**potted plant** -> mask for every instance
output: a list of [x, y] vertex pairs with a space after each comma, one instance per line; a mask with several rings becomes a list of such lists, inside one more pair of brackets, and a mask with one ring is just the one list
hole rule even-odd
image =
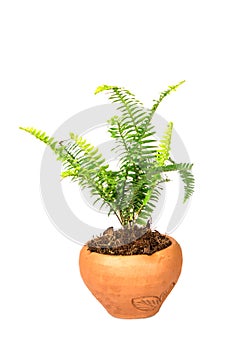
[[89, 188], [95, 199], [95, 203], [99, 202], [109, 208], [108, 214], [115, 214], [121, 226], [117, 228], [109, 227], [99, 236], [88, 241], [81, 250], [79, 260], [80, 273], [87, 287], [102, 304], [111, 315], [121, 318], [142, 318], [154, 315], [158, 312], [162, 304], [178, 280], [182, 265], [182, 250], [174, 238], [162, 234], [151, 228], [150, 218], [160, 195], [162, 183], [169, 181], [168, 172], [178, 171], [184, 184], [184, 202], [192, 195], [194, 188], [194, 178], [191, 171], [193, 164], [185, 163], [177, 163], [171, 158], [170, 151], [173, 123], [169, 122], [163, 137], [160, 141], [156, 140], [154, 127], [152, 123], [153, 115], [164, 98], [181, 85], [183, 81], [176, 85], [169, 86], [167, 90], [161, 93], [158, 99], [154, 100], [151, 108], [147, 111], [129, 90], [115, 86], [104, 85], [97, 88], [95, 94], [107, 90], [110, 102], [118, 104], [119, 115], [111, 117], [108, 122], [110, 136], [117, 142], [113, 151], [119, 155], [119, 169], [112, 171], [99, 151], [82, 137], [71, 133], [68, 140], [57, 140], [34, 128], [20, 128], [42, 141], [51, 148], [63, 165], [62, 178], [70, 177], [72, 181], [77, 181], [80, 188]]

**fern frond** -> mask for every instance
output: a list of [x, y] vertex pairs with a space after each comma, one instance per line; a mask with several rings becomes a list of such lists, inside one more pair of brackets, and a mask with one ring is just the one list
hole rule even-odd
[[191, 171], [193, 166], [193, 164], [187, 163], [175, 163], [173, 162], [172, 164], [158, 167], [156, 167], [151, 171], [155, 174], [160, 174], [172, 171], [178, 171], [184, 184], [184, 202], [186, 202], [189, 197], [193, 194], [194, 190], [194, 177]]
[[[121, 116], [114, 116], [108, 121], [110, 126], [109, 130], [111, 137], [115, 139], [117, 143], [117, 151], [127, 155], [127, 159], [121, 156], [122, 165], [128, 164], [130, 158], [134, 163], [138, 164], [140, 159], [141, 165], [150, 161], [154, 158], [156, 148], [153, 144], [155, 141], [155, 131], [153, 125], [147, 125], [148, 113], [145, 109], [140, 101], [136, 99], [135, 95], [125, 88], [121, 88], [114, 86], [103, 85], [97, 88], [97, 92], [108, 91], [110, 102], [119, 104], [118, 110], [121, 112]], [[151, 146], [147, 144], [151, 142]]]
[[182, 180], [184, 184], [184, 189], [185, 195], [184, 193], [184, 198], [183, 202], [185, 203], [192, 195], [194, 191], [194, 186], [195, 180], [194, 182], [194, 177], [191, 171], [187, 170], [183, 169], [185, 170], [179, 170], [180, 175]]
[[53, 144], [53, 148], [55, 148], [57, 144], [57, 142], [55, 142], [53, 143], [54, 138], [53, 137], [49, 137], [46, 133], [40, 130], [36, 129], [32, 127], [19, 127], [19, 129], [23, 130], [34, 136], [47, 145], [49, 145], [49, 146]]
[[120, 88], [115, 86], [103, 85], [97, 88], [96, 93], [107, 91], [111, 102], [119, 104], [118, 110], [121, 112], [121, 116], [115, 116], [108, 120], [110, 136], [116, 140], [116, 146], [114, 149], [120, 156], [120, 169], [114, 204], [117, 209], [120, 213], [123, 223], [138, 218], [139, 221], [149, 217], [158, 199], [159, 194], [157, 186], [159, 180], [163, 179], [163, 174], [169, 171], [179, 171], [185, 186], [185, 201], [192, 191], [191, 180], [191, 175], [188, 176], [189, 169], [183, 165], [175, 165], [177, 164], [166, 165], [170, 155], [170, 147], [173, 127], [173, 123], [169, 123], [159, 146], [156, 144], [154, 127], [151, 122], [154, 113], [164, 98], [179, 87], [184, 81], [179, 83], [168, 87], [168, 89], [161, 93], [158, 100], [153, 100], [153, 105], [149, 112], [145, 110], [141, 102], [136, 99], [134, 94], [124, 88]]
[[156, 153], [156, 162], [158, 166], [163, 166], [168, 159], [169, 159], [170, 153], [170, 148], [172, 133], [173, 128], [173, 124], [171, 121], [169, 124], [168, 122], [167, 128], [161, 141], [160, 140], [160, 144]]
[[176, 91], [177, 88], [185, 82], [185, 80], [182, 81], [175, 85], [169, 86], [168, 87], [165, 91], [162, 92], [157, 100], [155, 99], [153, 100], [153, 104], [150, 110], [150, 115], [153, 115], [157, 109], [160, 104], [166, 96], [168, 96], [171, 92]]
[[[185, 82], [185, 80], [182, 81], [175, 85], [169, 86], [166, 90], [162, 92], [157, 100], [155, 99], [153, 100], [153, 104], [146, 116], [144, 117], [143, 122], [143, 128], [140, 133], [139, 141], [146, 137], [144, 135], [148, 133], [148, 129], [151, 128], [152, 128], [153, 131], [153, 126], [151, 126], [151, 124], [152, 118], [154, 114], [158, 107], [165, 97], [169, 95], [172, 91], [176, 91], [177, 88]], [[152, 131], [152, 135], [153, 134], [156, 132]], [[147, 136], [151, 136], [150, 134]]]
[[44, 132], [31, 127], [25, 128], [21, 127], [19, 128], [29, 133], [52, 148], [52, 149], [57, 156], [57, 160], [61, 161], [65, 169], [61, 174], [62, 179], [69, 176], [73, 181], [77, 181], [82, 188], [88, 188], [91, 190], [91, 194], [100, 197], [114, 210], [111, 206], [112, 197], [112, 193], [114, 193], [114, 183], [112, 180], [112, 174], [107, 171], [108, 165], [104, 164], [105, 160], [95, 147], [90, 144], [83, 138], [73, 134], [72, 132], [70, 135], [71, 139], [64, 141], [54, 141], [54, 137], [50, 137]]
[[[154, 145], [155, 139], [149, 138], [154, 135], [153, 127], [151, 127], [146, 130], [143, 128], [146, 112], [141, 102], [136, 99], [134, 94], [133, 94], [128, 90], [114, 86], [103, 85], [97, 89], [97, 92], [108, 91], [109, 95], [109, 100], [113, 103], [119, 104], [118, 110], [121, 112], [121, 116], [114, 116], [108, 121], [109, 125], [109, 130], [111, 137], [115, 139], [116, 145], [113, 150], [120, 155], [120, 173], [118, 177], [116, 192], [116, 197], [114, 203], [115, 208], [118, 210], [122, 219], [125, 223], [130, 220], [133, 220], [136, 210], [136, 198], [139, 200], [137, 193], [143, 194], [143, 187], [141, 183], [139, 183], [140, 177], [140, 172], [146, 171], [150, 162], [154, 161], [155, 155], [155, 147]], [[143, 131], [144, 133], [144, 138], [138, 139]], [[138, 204], [139, 205], [143, 199]]]
[[116, 86], [101, 85], [97, 88], [95, 93], [103, 92], [104, 91], [108, 91], [109, 95], [108, 97], [111, 103], [116, 103], [121, 105], [117, 108], [121, 113], [121, 117], [120, 119], [122, 127], [123, 128], [127, 126], [128, 134], [131, 127], [132, 129], [130, 133], [137, 137], [138, 129], [140, 122], [146, 114], [146, 113], [142, 104], [139, 100], [136, 99], [135, 95], [128, 90], [124, 88], [120, 88]]
[[71, 167], [75, 168], [78, 166], [77, 162], [72, 155], [68, 154], [65, 147], [62, 143], [62, 142], [55, 141], [53, 137], [48, 136], [45, 132], [31, 127], [20, 127], [20, 129], [25, 131], [27, 132], [41, 141], [51, 148], [53, 152], [57, 155], [57, 160], [59, 160], [63, 162], [67, 162]]

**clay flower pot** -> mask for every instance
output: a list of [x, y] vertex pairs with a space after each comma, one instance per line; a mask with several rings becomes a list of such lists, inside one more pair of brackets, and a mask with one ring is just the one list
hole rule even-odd
[[159, 310], [162, 304], [175, 285], [180, 275], [182, 264], [182, 252], [180, 247], [174, 238], [169, 237], [172, 243], [170, 246], [151, 255], [114, 256], [95, 253], [88, 250], [86, 245], [81, 249], [79, 261], [80, 272], [84, 282], [88, 288], [97, 299], [111, 315], [120, 318], [128, 318], [128, 319], [149, 317], [155, 315]]

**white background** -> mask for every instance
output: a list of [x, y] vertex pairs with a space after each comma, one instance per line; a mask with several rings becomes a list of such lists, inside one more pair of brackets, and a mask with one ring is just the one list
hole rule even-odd
[[[1, 175], [0, 294], [0, 347], [5, 350], [12, 349], [67, 349], [94, 348], [99, 349], [154, 348], [162, 350], [173, 349], [232, 349], [232, 190], [232, 86], [233, 70], [231, 1], [96, 1], [24, 1], [9, 1], [1, 2], [0, 12], [1, 58], [0, 86], [1, 144]], [[113, 84], [127, 87], [149, 106], [150, 101], [169, 84], [175, 83], [185, 78], [188, 82], [176, 93], [170, 96], [160, 108], [159, 113], [168, 120], [173, 120], [176, 128], [188, 148], [191, 159], [195, 163], [196, 189], [189, 212], [182, 224], [173, 235], [183, 247], [184, 263], [182, 274], [178, 284], [156, 316], [142, 320], [121, 320], [110, 317], [84, 286], [79, 274], [77, 263], [80, 247], [58, 233], [44, 211], [40, 196], [39, 185], [40, 163], [44, 149], [43, 145], [17, 129], [19, 125], [31, 125], [52, 132], [68, 118], [82, 110], [106, 102], [105, 95], [93, 96], [93, 90], [100, 84]]]

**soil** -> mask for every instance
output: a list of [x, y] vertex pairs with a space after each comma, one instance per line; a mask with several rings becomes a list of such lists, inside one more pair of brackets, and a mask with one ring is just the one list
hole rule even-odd
[[157, 251], [164, 249], [171, 245], [171, 242], [167, 236], [159, 233], [159, 232], [148, 227], [143, 227], [135, 226], [130, 228], [123, 228], [115, 230], [111, 227], [104, 231], [102, 235], [92, 239], [87, 242], [88, 250], [102, 254], [115, 255], [138, 255], [140, 254], [151, 255]]

